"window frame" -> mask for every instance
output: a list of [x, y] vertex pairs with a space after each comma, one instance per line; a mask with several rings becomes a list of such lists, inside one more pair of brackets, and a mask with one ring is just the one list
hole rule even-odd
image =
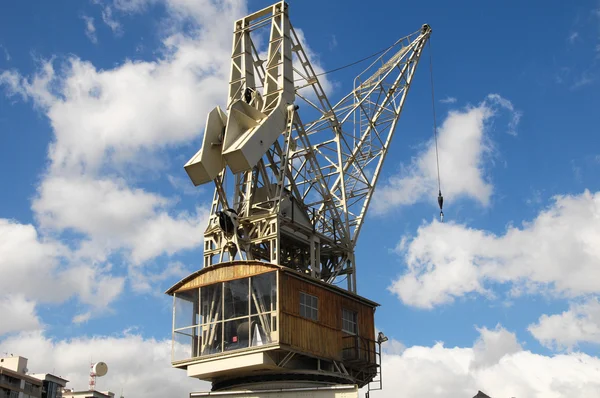
[[[352, 335], [359, 335], [358, 324], [358, 312], [354, 310], [346, 308], [342, 308], [342, 325], [341, 330], [346, 333]], [[345, 326], [352, 325], [354, 326], [354, 330], [351, 330]], [[350, 314], [352, 319], [346, 319], [346, 314]]]
[[[308, 293], [300, 290], [299, 313], [301, 317], [317, 322], [319, 321], [319, 297]], [[306, 297], [305, 301], [302, 297]], [[304, 308], [304, 313], [302, 312]], [[308, 299], [308, 303], [306, 299]]]
[[[193, 298], [193, 326], [183, 326], [177, 325], [177, 298], [180, 292], [173, 293], [173, 320], [171, 358], [173, 363], [201, 357], [254, 348], [279, 342], [279, 334], [272, 335], [278, 330], [279, 296], [279, 273], [275, 271], [269, 271], [230, 280], [220, 281], [190, 289], [195, 291]], [[225, 320], [227, 295], [226, 284], [247, 279], [247, 289], [248, 296], [247, 311], [242, 311], [245, 315], [235, 315]], [[225, 329], [228, 322], [245, 321], [246, 319], [251, 327], [254, 321], [259, 327], [260, 339], [254, 340], [255, 329], [249, 329], [247, 343], [246, 339], [240, 340], [244, 344], [227, 348], [225, 344], [235, 344], [239, 341], [227, 342]], [[217, 342], [214, 352], [211, 348], [208, 353], [204, 352], [206, 347], [201, 343], [207, 338], [211, 328], [215, 328], [213, 336]], [[218, 293], [215, 301], [218, 305], [214, 313], [208, 314], [212, 297], [211, 290], [206, 290], [211, 298], [204, 296], [203, 290], [212, 288]], [[184, 354], [181, 358], [176, 354], [175, 347], [177, 342], [182, 342], [186, 350], [189, 344], [191, 351], [191, 357]], [[255, 304], [252, 297], [264, 295], [268, 293], [268, 302], [264, 302], [264, 308]], [[186, 343], [187, 338], [191, 339], [191, 344]], [[238, 293], [246, 290], [245, 285]], [[181, 314], [187, 314], [184, 309]], [[212, 314], [214, 320], [209, 319]]]

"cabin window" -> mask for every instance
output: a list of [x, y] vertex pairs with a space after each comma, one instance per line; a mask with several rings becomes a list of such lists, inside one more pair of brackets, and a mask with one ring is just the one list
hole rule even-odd
[[317, 321], [318, 319], [318, 297], [307, 294], [303, 292], [300, 292], [300, 316]]
[[351, 310], [343, 309], [342, 312], [342, 331], [350, 334], [354, 334], [354, 335], [358, 334], [357, 319], [357, 313]]
[[174, 298], [174, 323], [172, 360], [176, 361], [268, 344], [276, 341], [277, 281], [276, 272], [269, 272], [260, 275], [223, 282], [175, 293]]
[[175, 316], [174, 323], [175, 328], [178, 329], [197, 325], [199, 321], [199, 307], [198, 309], [199, 300], [198, 289], [191, 290], [182, 292], [175, 294], [174, 303], [175, 308], [174, 315]]
[[248, 316], [249, 314], [249, 305], [250, 301], [249, 290], [249, 278], [234, 280], [224, 283], [224, 318], [225, 320]]

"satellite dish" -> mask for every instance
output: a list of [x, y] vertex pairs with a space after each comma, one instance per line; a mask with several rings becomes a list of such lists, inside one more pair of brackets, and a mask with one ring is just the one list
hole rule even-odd
[[98, 362], [93, 365], [93, 372], [96, 376], [100, 377], [106, 375], [108, 370], [108, 367], [106, 363], [102, 362]]

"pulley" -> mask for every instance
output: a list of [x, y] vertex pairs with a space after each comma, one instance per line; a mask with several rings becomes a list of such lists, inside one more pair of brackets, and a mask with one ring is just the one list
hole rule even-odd
[[221, 211], [217, 211], [216, 214], [218, 218], [220, 229], [224, 232], [225, 236], [229, 238], [234, 235], [237, 231], [239, 224], [238, 219], [238, 215], [236, 211], [230, 208]]

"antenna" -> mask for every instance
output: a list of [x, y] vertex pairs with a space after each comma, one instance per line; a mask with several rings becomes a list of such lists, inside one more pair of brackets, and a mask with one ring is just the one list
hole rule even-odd
[[90, 372], [89, 387], [90, 391], [91, 391], [95, 390], [96, 382], [96, 377], [101, 377], [107, 374], [108, 368], [107, 364], [103, 362], [99, 362], [95, 363], [92, 362], [90, 365]]

